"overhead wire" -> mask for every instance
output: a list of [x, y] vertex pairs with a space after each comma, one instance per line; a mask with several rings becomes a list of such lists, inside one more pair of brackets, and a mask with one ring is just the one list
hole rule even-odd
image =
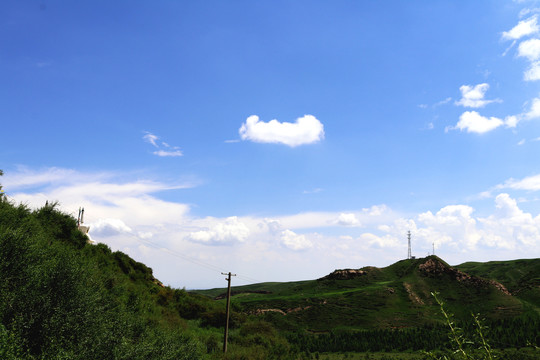
[[[128, 232], [124, 233], [130, 236], [139, 242], [149, 246], [157, 250], [166, 252], [173, 256], [177, 257], [192, 263], [199, 266], [203, 267], [209, 270], [221, 273], [227, 273], [228, 271], [224, 269], [209, 263], [178, 252], [161, 245], [155, 243], [145, 239], [143, 239], [132, 233]], [[263, 281], [239, 274], [236, 274], [238, 278], [248, 282], [252, 282], [259, 283]]]

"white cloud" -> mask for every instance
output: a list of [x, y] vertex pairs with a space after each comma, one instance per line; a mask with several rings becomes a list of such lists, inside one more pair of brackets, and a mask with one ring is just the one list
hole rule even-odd
[[159, 138], [159, 137], [151, 133], [147, 132], [146, 133], [143, 137], [144, 140], [156, 147], [158, 147], [157, 142], [157, 141]]
[[[46, 199], [60, 201], [61, 209], [76, 213], [80, 206], [85, 206], [85, 216], [94, 240], [105, 243], [115, 250], [120, 250], [153, 268], [156, 278], [177, 287], [195, 288], [220, 286], [223, 281], [218, 275], [220, 271], [230, 271], [264, 281], [288, 281], [321, 277], [339, 267], [385, 266], [405, 257], [407, 252], [407, 230], [413, 234], [413, 255], [424, 255], [436, 243], [438, 254], [451, 263], [491, 260], [537, 256], [540, 245], [540, 216], [521, 210], [518, 203], [508, 195], [500, 194], [495, 200], [495, 210], [479, 217], [472, 206], [464, 205], [444, 206], [438, 211], [407, 215], [397, 213], [383, 204], [353, 211], [329, 212], [307, 212], [288, 215], [276, 215], [271, 218], [249, 217], [199, 218], [189, 214], [189, 205], [157, 199], [153, 194], [175, 186], [149, 181], [122, 182], [112, 175], [92, 174], [62, 169], [42, 172], [27, 170], [25, 174], [35, 175], [42, 180], [45, 174], [71, 174], [76, 181], [59, 178], [38, 191], [28, 190], [13, 195], [15, 201], [27, 201], [33, 207], [42, 206]], [[519, 180], [509, 180], [503, 185], [512, 190], [540, 190], [540, 174]], [[342, 227], [336, 220], [341, 218], [343, 224], [357, 222], [363, 226]], [[25, 183], [31, 182], [21, 175], [7, 172], [6, 176], [17, 176]], [[179, 279], [178, 273], [190, 274]]]
[[390, 235], [378, 236], [374, 234], [370, 233], [364, 233], [359, 237], [359, 241], [368, 244], [369, 246], [373, 246], [381, 248], [395, 248], [400, 246], [400, 240], [398, 237]]
[[[18, 166], [15, 171], [7, 172], [2, 180], [5, 188], [9, 188], [11, 190], [16, 190], [24, 188], [36, 187], [40, 187], [55, 183], [56, 185], [70, 183], [79, 183], [88, 181], [88, 174], [75, 171], [74, 170], [54, 167], [37, 170], [33, 170], [23, 166]], [[94, 180], [100, 180], [111, 175], [107, 173], [97, 173], [91, 175]]]
[[363, 243], [368, 244], [370, 248], [401, 249], [405, 251], [407, 242], [406, 235], [409, 230], [413, 235], [413, 254], [423, 251], [430, 251], [434, 242], [437, 248], [443, 248], [446, 253], [451, 251], [470, 254], [488, 249], [499, 249], [511, 250], [523, 257], [531, 257], [538, 253], [536, 249], [540, 244], [540, 215], [535, 216], [520, 209], [516, 201], [507, 194], [499, 194], [495, 200], [495, 211], [487, 217], [480, 217], [474, 216], [475, 209], [467, 205], [453, 205], [445, 206], [435, 213], [428, 211], [417, 215], [414, 219], [398, 218], [389, 223], [376, 227], [383, 235], [378, 235], [373, 232], [366, 232], [357, 239]]
[[444, 105], [448, 103], [452, 100], [452, 97], [447, 97], [447, 98], [438, 102], [433, 105], [433, 107], [438, 107], [442, 105]]
[[[162, 191], [192, 187], [192, 184], [166, 184], [154, 181], [142, 180], [127, 182], [120, 180], [120, 176], [110, 173], [88, 173], [65, 169], [52, 168], [39, 171], [33, 171], [25, 169], [19, 172], [9, 172], [5, 174], [5, 188], [9, 190], [11, 196], [15, 201], [24, 203], [34, 208], [43, 206], [46, 200], [53, 201], [59, 201], [63, 209], [74, 212], [81, 206], [85, 208], [85, 214], [88, 222], [96, 222], [100, 219], [120, 219], [126, 223], [142, 224], [161, 223], [180, 219], [190, 210], [188, 205], [168, 202], [155, 198], [150, 194]], [[21, 192], [21, 188], [25, 189], [32, 185], [31, 191]]]
[[535, 61], [539, 59], [540, 55], [540, 39], [530, 39], [525, 41], [521, 42], [518, 48], [518, 56], [522, 57], [526, 57], [529, 61]]
[[529, 81], [533, 81], [540, 80], [540, 62], [536, 61], [532, 63], [524, 74], [524, 80]]
[[500, 194], [495, 198], [496, 206], [496, 212], [488, 217], [479, 220], [486, 230], [483, 235], [483, 241], [486, 245], [495, 247], [512, 249], [519, 245], [532, 246], [538, 245], [540, 236], [540, 216], [534, 217], [529, 213], [525, 213], [517, 206], [517, 202], [507, 194]]
[[162, 157], [176, 157], [183, 156], [183, 153], [179, 150], [168, 151], [166, 150], [160, 150], [153, 152], [153, 154]]
[[489, 88], [489, 84], [483, 83], [475, 86], [465, 85], [461, 86], [460, 90], [462, 94], [462, 98], [458, 101], [456, 101], [456, 105], [460, 105], [466, 107], [479, 108], [483, 107], [488, 104], [495, 102], [501, 102], [501, 99], [487, 100], [484, 99], [485, 94]]
[[209, 244], [231, 243], [238, 242], [245, 242], [250, 234], [250, 230], [244, 223], [240, 222], [236, 216], [232, 216], [213, 226], [209, 229], [201, 230], [189, 233], [186, 238], [191, 241]]
[[178, 157], [183, 156], [182, 151], [176, 146], [172, 146], [165, 142], [161, 141], [160, 145], [157, 141], [161, 138], [156, 135], [149, 132], [145, 132], [147, 133], [142, 137], [145, 141], [151, 144], [159, 150], [152, 152], [155, 156], [164, 157]]
[[540, 98], [534, 98], [532, 101], [532, 103], [529, 111], [525, 114], [525, 118], [530, 119], [540, 118]]
[[468, 111], [463, 113], [460, 117], [459, 121], [453, 129], [465, 130], [468, 132], [472, 132], [480, 134], [488, 132], [493, 130], [504, 124], [504, 121], [498, 118], [493, 117], [489, 118], [482, 116], [476, 111]]
[[532, 100], [530, 111], [516, 115], [506, 116], [504, 120], [496, 117], [485, 117], [474, 111], [465, 111], [460, 117], [456, 126], [450, 126], [445, 129], [446, 131], [451, 130], [459, 130], [474, 133], [482, 134], [494, 130], [503, 125], [508, 128], [513, 128], [517, 127], [518, 123], [523, 120], [528, 120], [540, 118], [540, 98], [536, 98]]
[[336, 224], [344, 226], [352, 226], [359, 225], [360, 223], [361, 222], [357, 219], [355, 214], [353, 213], [341, 213], [335, 222]]
[[[536, 13], [540, 12], [540, 8], [526, 8], [521, 10], [518, 16], [521, 18], [522, 18], [532, 13]], [[515, 2], [524, 2], [520, 0], [518, 1]]]
[[537, 16], [535, 15], [525, 20], [519, 21], [519, 23], [509, 31], [502, 34], [502, 38], [506, 40], [516, 40], [529, 35], [537, 33], [539, 29], [537, 22]]
[[508, 180], [504, 183], [496, 186], [496, 189], [508, 189], [519, 190], [536, 191], [540, 191], [540, 174], [529, 176], [519, 180], [517, 180], [512, 178]]
[[304, 235], [300, 235], [288, 229], [281, 232], [280, 237], [281, 243], [288, 248], [296, 251], [301, 250], [305, 250], [312, 247], [313, 245]]
[[132, 229], [126, 225], [123, 221], [119, 219], [114, 219], [108, 218], [106, 219], [99, 219], [95, 222], [89, 224], [92, 235], [100, 237], [107, 237], [117, 235], [123, 233], [131, 233]]
[[246, 121], [239, 130], [240, 135], [242, 140], [248, 140], [261, 143], [281, 143], [293, 147], [306, 144], [316, 143], [324, 138], [324, 128], [322, 123], [312, 115], [307, 115], [297, 119], [295, 123], [281, 123], [276, 120], [272, 120], [269, 122], [264, 122], [260, 121], [258, 116], [252, 114]]

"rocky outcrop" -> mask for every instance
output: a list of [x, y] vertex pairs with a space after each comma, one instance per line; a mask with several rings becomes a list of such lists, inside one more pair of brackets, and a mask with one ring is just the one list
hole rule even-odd
[[292, 308], [284, 310], [278, 309], [258, 309], [252, 312], [251, 313], [251, 314], [256, 315], [261, 315], [268, 312], [276, 312], [283, 315], [287, 315], [287, 314], [301, 311], [309, 309], [312, 306], [306, 306], [304, 307], [300, 307]]
[[410, 299], [414, 304], [419, 305], [425, 305], [423, 300], [413, 291], [411, 284], [404, 282], [403, 284], [407, 292]]
[[357, 269], [345, 269], [341, 270], [336, 270], [331, 273], [328, 275], [318, 280], [346, 280], [355, 278], [361, 276], [367, 275], [367, 272], [363, 270]]
[[488, 280], [465, 273], [457, 269], [451, 267], [433, 258], [429, 258], [427, 261], [419, 265], [420, 272], [425, 276], [435, 277], [443, 274], [447, 274], [458, 281], [467, 283], [479, 287], [492, 285], [505, 294], [511, 295], [509, 291], [500, 283], [493, 280]]

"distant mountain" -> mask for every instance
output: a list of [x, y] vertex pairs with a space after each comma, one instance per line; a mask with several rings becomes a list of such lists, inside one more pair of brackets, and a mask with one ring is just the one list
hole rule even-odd
[[[530, 313], [540, 313], [540, 284], [539, 277], [540, 259], [520, 260], [484, 263], [466, 263], [453, 268], [437, 256], [429, 256], [425, 258], [403, 260], [384, 268], [369, 267], [337, 270], [317, 280], [279, 283], [262, 283], [232, 288], [233, 303], [249, 314], [259, 314], [284, 329], [302, 329], [312, 332], [323, 332], [339, 329], [390, 329], [416, 327], [439, 323], [440, 319], [440, 310], [431, 293], [438, 292], [450, 311], [460, 318], [468, 318], [471, 313], [479, 313], [493, 320], [512, 318]], [[226, 289], [210, 289], [196, 292], [216, 298], [222, 298]]]

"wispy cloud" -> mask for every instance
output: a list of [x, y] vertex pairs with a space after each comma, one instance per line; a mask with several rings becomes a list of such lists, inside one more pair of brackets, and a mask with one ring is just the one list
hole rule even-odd
[[447, 97], [447, 98], [438, 102], [433, 105], [434, 108], [437, 107], [447, 104], [452, 100], [452, 97]]
[[284, 122], [282, 123], [274, 119], [269, 122], [260, 121], [258, 116], [252, 114], [242, 125], [239, 131], [240, 136], [242, 140], [247, 140], [262, 143], [280, 143], [291, 147], [295, 147], [301, 145], [310, 144], [318, 142], [324, 138], [324, 128], [322, 123], [312, 115], [306, 115], [298, 119], [293, 123]]
[[183, 156], [183, 153], [178, 146], [172, 146], [167, 143], [163, 141], [159, 142], [160, 137], [156, 135], [149, 132], [145, 132], [143, 139], [159, 150], [152, 152], [155, 156], [164, 157], [178, 157]]
[[310, 190], [305, 190], [304, 189], [303, 194], [313, 194], [318, 193], [324, 190], [321, 188], [315, 188]]
[[159, 151], [154, 151], [153, 154], [162, 157], [178, 157], [183, 156], [183, 153], [179, 150], [169, 150], [171, 151], [165, 150], [157, 150]]
[[143, 138], [145, 141], [151, 144], [155, 147], [158, 147], [157, 140], [158, 142], [159, 137], [151, 133], [148, 132], [147, 131], [143, 137]]
[[512, 179], [514, 178], [509, 179], [502, 184], [496, 186], [495, 188], [499, 190], [504, 189], [522, 190], [533, 191], [540, 191], [540, 174], [529, 176], [522, 179]]
[[[431, 106], [431, 107], [436, 108], [443, 105], [448, 104], [452, 99], [452, 97], [448, 97], [443, 100], [437, 102], [432, 105]], [[426, 109], [430, 107], [428, 104], [419, 104], [418, 107], [424, 109]]]

